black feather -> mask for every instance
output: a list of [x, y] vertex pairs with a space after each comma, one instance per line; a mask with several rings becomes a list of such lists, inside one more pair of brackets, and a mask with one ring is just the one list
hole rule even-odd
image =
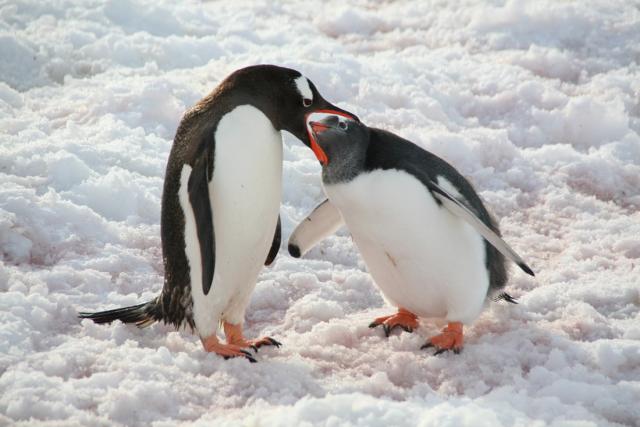
[[280, 247], [281, 241], [281, 220], [279, 215], [278, 219], [275, 232], [273, 241], [265, 263], [267, 266], [272, 264], [276, 257]]
[[149, 325], [160, 319], [158, 310], [157, 299], [138, 305], [92, 313], [88, 312], [79, 312], [78, 317], [82, 319], [90, 319], [99, 324], [110, 323], [116, 320], [120, 320], [124, 323], [134, 323], [140, 327], [144, 327]]
[[518, 304], [517, 300], [512, 297], [512, 296], [505, 292], [504, 292], [497, 295], [493, 298], [493, 301], [497, 302], [501, 300], [503, 300], [513, 304]]
[[209, 155], [205, 154], [196, 160], [189, 178], [188, 186], [189, 200], [194, 213], [201, 255], [202, 275], [203, 294], [207, 295], [210, 290], [213, 280], [215, 264], [215, 241], [213, 221], [209, 192]]

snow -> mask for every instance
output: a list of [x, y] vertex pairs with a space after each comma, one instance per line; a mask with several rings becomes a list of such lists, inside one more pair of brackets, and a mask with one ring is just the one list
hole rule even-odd
[[[633, 1], [482, 1], [380, 2], [365, 0], [314, 2], [184, 2], [129, 0], [14, 0], [0, 4], [0, 425], [156, 425], [270, 425], [573, 426], [640, 425], [640, 65], [640, 12]], [[180, 115], [234, 69], [259, 62], [295, 67], [314, 82], [327, 99], [358, 114], [366, 123], [393, 131], [444, 157], [468, 175], [499, 220], [505, 238], [537, 272], [535, 280], [514, 269], [507, 289], [521, 304], [492, 303], [467, 331], [463, 354], [434, 356], [418, 348], [443, 325], [426, 319], [415, 334], [395, 333], [388, 339], [367, 327], [372, 318], [389, 313], [344, 228], [299, 261], [288, 256], [284, 245], [273, 267], [262, 270], [247, 316], [248, 336], [272, 335], [285, 345], [280, 349], [261, 349], [256, 364], [207, 355], [194, 335], [159, 324], [145, 330], [121, 324], [102, 326], [77, 319], [77, 312], [135, 304], [153, 298], [162, 287], [159, 217], [164, 168]], [[282, 218], [284, 242], [298, 223], [322, 198], [318, 164], [310, 150], [286, 134]]]

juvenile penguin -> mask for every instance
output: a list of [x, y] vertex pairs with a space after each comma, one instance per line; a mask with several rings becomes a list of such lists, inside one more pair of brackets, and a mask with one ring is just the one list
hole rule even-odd
[[[261, 267], [273, 261], [279, 248], [281, 236], [279, 208], [281, 198], [282, 156], [282, 130], [288, 131], [316, 151], [315, 143], [308, 138], [307, 117], [314, 112], [337, 114], [357, 120], [355, 116], [327, 102], [320, 94], [312, 82], [295, 70], [271, 65], [259, 65], [240, 69], [224, 79], [216, 89], [186, 112], [177, 130], [166, 168], [161, 214], [161, 230], [164, 270], [164, 284], [161, 294], [151, 301], [139, 305], [95, 313], [79, 313], [80, 317], [103, 323], [119, 320], [145, 327], [159, 320], [179, 327], [187, 325], [199, 335], [205, 350], [227, 357], [242, 356], [255, 361], [246, 348], [256, 349], [263, 345], [281, 345], [271, 337], [253, 340], [246, 339], [241, 332], [244, 316]], [[216, 334], [221, 324], [227, 343], [220, 342]]]
[[317, 143], [322, 165], [322, 182], [327, 198], [298, 227], [291, 236], [289, 250], [293, 256], [301, 256], [320, 240], [337, 229], [344, 220], [375, 282], [387, 300], [399, 309], [396, 314], [375, 319], [369, 327], [383, 326], [386, 336], [395, 326], [411, 332], [417, 327], [419, 317], [443, 317], [449, 323], [440, 334], [429, 339], [423, 347], [436, 347], [436, 354], [449, 350], [459, 352], [463, 345], [463, 325], [471, 323], [480, 313], [488, 296], [494, 296], [514, 302], [507, 293], [498, 294], [507, 281], [505, 257], [514, 261], [528, 274], [533, 275], [532, 269], [501, 239], [499, 229], [470, 183], [452, 166], [442, 159], [412, 143], [386, 131], [372, 128], [344, 117], [330, 116], [309, 123], [312, 136]]

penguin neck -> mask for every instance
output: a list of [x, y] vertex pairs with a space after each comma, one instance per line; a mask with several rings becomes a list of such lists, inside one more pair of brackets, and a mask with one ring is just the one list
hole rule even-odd
[[364, 170], [366, 159], [366, 149], [356, 149], [354, 150], [341, 150], [335, 153], [327, 152], [329, 160], [327, 164], [322, 166], [322, 179], [324, 184], [336, 184], [348, 182], [352, 180]]

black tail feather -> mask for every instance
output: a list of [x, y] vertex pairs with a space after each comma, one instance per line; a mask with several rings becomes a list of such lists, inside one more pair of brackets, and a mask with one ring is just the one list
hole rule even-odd
[[510, 303], [514, 304], [518, 304], [517, 300], [512, 297], [512, 296], [505, 292], [503, 292], [493, 298], [493, 301], [497, 302], [501, 300], [504, 300]]
[[157, 300], [153, 300], [146, 303], [133, 306], [92, 313], [86, 312], [79, 312], [78, 317], [82, 319], [90, 319], [99, 324], [110, 323], [116, 320], [120, 320], [124, 323], [134, 323], [140, 327], [146, 327], [158, 320], [155, 315], [157, 303]]

